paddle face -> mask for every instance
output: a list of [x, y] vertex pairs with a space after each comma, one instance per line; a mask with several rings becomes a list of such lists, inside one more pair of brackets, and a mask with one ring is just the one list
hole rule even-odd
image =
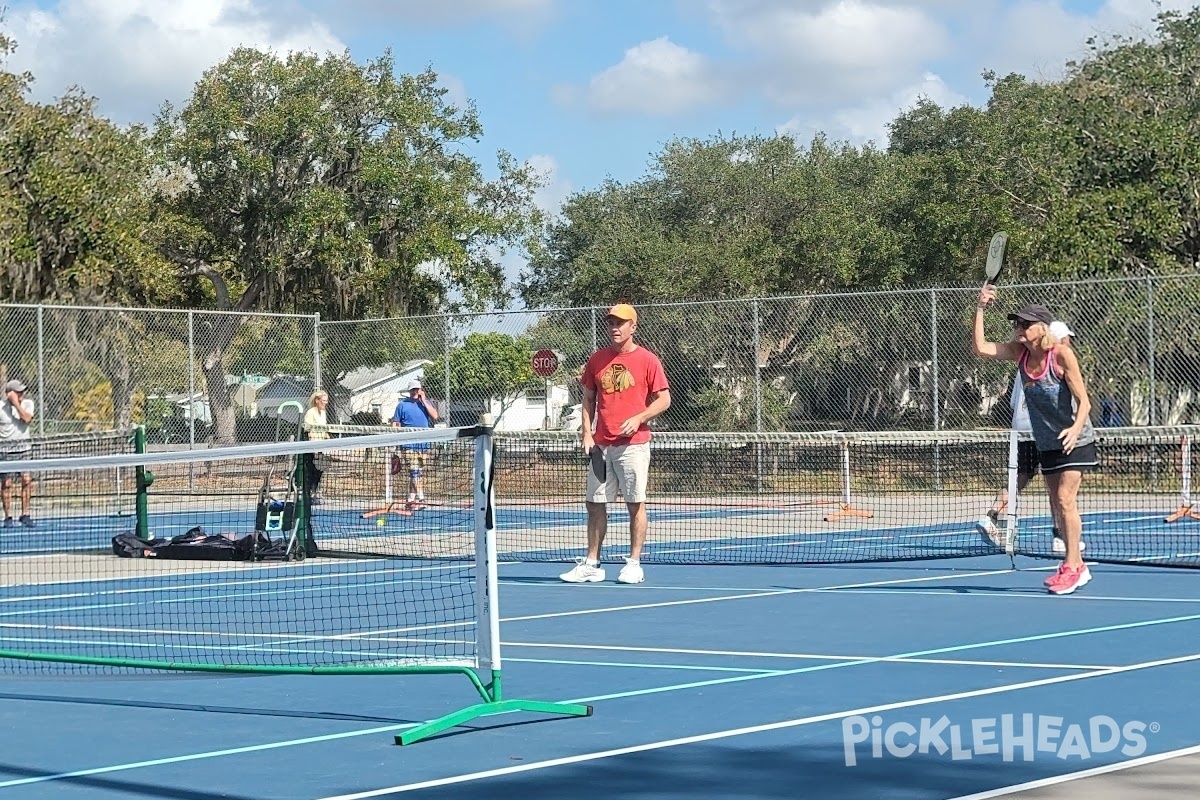
[[606, 482], [606, 463], [604, 454], [600, 447], [593, 445], [590, 455], [590, 467], [598, 481], [602, 483]]
[[992, 237], [989, 247], [985, 268], [985, 275], [989, 283], [994, 283], [1004, 268], [1004, 258], [1008, 235], [1004, 232], [998, 232]]

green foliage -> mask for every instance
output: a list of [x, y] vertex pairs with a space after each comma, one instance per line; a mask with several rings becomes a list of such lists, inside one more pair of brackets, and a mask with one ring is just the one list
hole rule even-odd
[[322, 323], [320, 327], [321, 359], [325, 386], [335, 393], [339, 391], [338, 381], [356, 369], [392, 365], [399, 368], [412, 361], [436, 359], [445, 353], [446, 328], [445, 319], [438, 317], [415, 317], [400, 319], [383, 319]]
[[620, 298], [635, 302], [758, 295], [855, 285], [867, 279], [893, 285], [905, 277], [892, 234], [879, 224], [878, 205], [887, 173], [886, 156], [874, 150], [832, 146], [820, 137], [805, 151], [787, 137], [734, 137], [727, 139], [671, 142], [658, 156], [651, 176], [626, 186], [610, 182], [594, 192], [575, 195], [565, 203], [561, 219], [549, 226], [536, 246], [520, 288], [525, 299], [532, 304], [604, 304]]
[[1073, 65], [1063, 88], [1062, 117], [1055, 129], [1055, 144], [1065, 155], [1063, 204], [1046, 224], [1045, 242], [1057, 258], [1076, 266], [1076, 272], [1099, 273], [1160, 274], [1194, 270], [1200, 258], [1200, 198], [1196, 190], [1200, 166], [1200, 87], [1200, 7], [1186, 13], [1170, 12], [1159, 14], [1155, 41], [1117, 39], [1110, 42], [1091, 41], [1091, 57]]
[[[534, 386], [541, 380], [532, 372], [531, 361], [532, 352], [527, 342], [501, 333], [474, 333], [467, 336], [462, 345], [451, 350], [449, 354], [450, 390], [453, 398], [480, 401], [493, 399], [500, 402], [502, 414], [521, 392]], [[444, 355], [426, 371], [431, 375], [442, 375], [445, 368]]]
[[[398, 76], [390, 54], [360, 65], [344, 54], [277, 56], [242, 47], [206, 72], [180, 110], [165, 106], [152, 131], [118, 128], [97, 115], [94, 100], [75, 90], [50, 105], [27, 100], [33, 76], [0, 70], [0, 301], [191, 306], [239, 313], [205, 318], [195, 332], [220, 442], [234, 431], [225, 372], [306, 372], [312, 369], [312, 333], [294, 322], [246, 321], [255, 310], [319, 313], [324, 322], [504, 306], [510, 297], [495, 253], [525, 246], [532, 258], [517, 290], [531, 307], [606, 307], [618, 299], [644, 305], [706, 299], [709, 305], [661, 306], [646, 314], [638, 337], [662, 357], [676, 392], [664, 426], [748, 427], [761, 411], [764, 425], [787, 425], [789, 415], [851, 425], [905, 425], [895, 376], [932, 358], [932, 310], [927, 292], [865, 301], [864, 289], [976, 284], [992, 232], [1009, 231], [1007, 282], [1195, 272], [1200, 257], [1200, 8], [1158, 14], [1152, 38], [1089, 41], [1090, 52], [1055, 83], [984, 73], [990, 96], [985, 107], [944, 108], [924, 99], [892, 121], [887, 149], [781, 136], [718, 136], [668, 141], [639, 181], [607, 183], [569, 198], [555, 221], [545, 225], [533, 203], [535, 176], [502, 151], [490, 182], [473, 156], [484, 131], [474, 108], [451, 106], [433, 71]], [[114, 417], [129, 419], [136, 385], [179, 386], [164, 364], [187, 338], [179, 319], [122, 316], [110, 324], [81, 313], [63, 317], [55, 360], [98, 368], [111, 387]], [[562, 380], [576, 376], [598, 340], [589, 310], [546, 312], [524, 340], [470, 339], [450, 360], [452, 390], [459, 396], [512, 396], [525, 379], [508, 356], [545, 346], [563, 353]], [[322, 327], [321, 361], [327, 385], [355, 369], [439, 357], [451, 332], [439, 319], [418, 318]], [[1191, 330], [1200, 298], [1182, 285], [1163, 284], [1154, 319], [1162, 376], [1186, 384], [1200, 358]], [[1147, 297], [1113, 290], [1075, 313], [1080, 325], [1113, 333], [1124, 364], [1145, 358]], [[942, 382], [986, 374], [958, 336], [938, 342]], [[1092, 372], [1106, 391], [1128, 394], [1140, 380], [1097, 358]], [[26, 352], [10, 342], [0, 364], [30, 370]], [[719, 301], [781, 295], [795, 298], [735, 308]], [[937, 309], [941, 326], [967, 324], [958, 309]], [[0, 65], [17, 44], [0, 34]], [[1045, 292], [1071, 308], [1070, 292]]]
[[225, 364], [228, 372], [234, 375], [259, 375], [272, 376], [277, 374], [310, 375], [313, 367], [312, 324], [305, 320], [303, 324], [294, 318], [256, 317], [242, 325], [231, 344]]
[[148, 224], [148, 201], [145, 185], [146, 148], [139, 130], [122, 131], [96, 115], [94, 100], [72, 91], [52, 105], [29, 103], [22, 95], [22, 82], [0, 72], [0, 206], [0, 300], [27, 302], [51, 300], [152, 304], [173, 298], [171, 274], [166, 264], [144, 240]]
[[[531, 173], [500, 152], [497, 180], [484, 181], [479, 164], [465, 152], [483, 133], [473, 107], [461, 110], [448, 104], [433, 72], [396, 76], [390, 54], [360, 66], [347, 56], [292, 53], [283, 58], [241, 47], [202, 77], [188, 103], [180, 110], [164, 107], [155, 129], [154, 146], [165, 179], [160, 181], [160, 247], [181, 269], [192, 296], [220, 310], [318, 312], [327, 320], [428, 312], [463, 303], [473, 308], [508, 300], [502, 270], [492, 251], [519, 244], [539, 218], [531, 197], [537, 185]], [[224, 396], [222, 361], [236, 331], [236, 317], [213, 323], [204, 362], [218, 440], [231, 438], [232, 407]], [[378, 366], [397, 346], [363, 349], [333, 364], [333, 375], [361, 366]]]
[[[171, 179], [160, 186], [170, 234], [162, 246], [190, 275], [211, 283], [217, 308], [319, 312], [327, 319], [428, 311], [442, 307], [454, 289], [471, 305], [505, 301], [502, 272], [486, 248], [517, 244], [537, 219], [531, 197], [537, 183], [505, 153], [499, 153], [499, 178], [488, 183], [464, 146], [478, 141], [483, 131], [472, 107], [462, 111], [448, 104], [433, 72], [396, 77], [390, 54], [360, 66], [344, 55], [291, 54], [282, 58], [243, 47], [203, 75], [190, 101], [179, 111], [164, 107], [155, 130], [156, 151]], [[424, 270], [426, 263], [439, 264], [439, 274]]]

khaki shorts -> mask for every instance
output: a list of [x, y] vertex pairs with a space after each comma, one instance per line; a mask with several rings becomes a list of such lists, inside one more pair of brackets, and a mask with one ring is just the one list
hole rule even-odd
[[588, 465], [586, 496], [587, 502], [604, 503], [615, 502], [620, 494], [627, 503], [641, 503], [646, 501], [650, 460], [650, 443], [646, 443], [604, 446], [596, 445]]

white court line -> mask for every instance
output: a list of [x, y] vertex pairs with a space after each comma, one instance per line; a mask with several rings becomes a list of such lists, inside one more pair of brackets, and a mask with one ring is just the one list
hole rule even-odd
[[[562, 617], [697, 604], [805, 593], [849, 593], [853, 590], [907, 584], [996, 575], [1010, 573], [1011, 568], [976, 572], [944, 574], [829, 586], [771, 590], [704, 598], [697, 598], [558, 612], [501, 618], [503, 622], [526, 621]], [[442, 623], [343, 634], [317, 635], [278, 634], [257, 634], [259, 639], [274, 639], [276, 645], [313, 643], [323, 641], [342, 641], [454, 627], [463, 627], [469, 623]], [[70, 630], [116, 633], [136, 633], [162, 635], [225, 637], [252, 637], [256, 634], [242, 634], [213, 631], [195, 631], [164, 629], [128, 629], [93, 626], [29, 626], [22, 626], [29, 629]], [[999, 596], [1026, 596], [1015, 594]]]
[[[762, 591], [762, 587], [730, 586], [692, 586], [654, 585], [643, 583], [636, 586], [635, 591], [674, 591], [751, 592]], [[497, 582], [502, 586], [508, 586], [544, 589], [561, 588], [570, 591], [579, 591], [578, 585], [557, 580], [550, 582], [543, 581], [533, 582], [527, 580], [507, 579], [501, 579]], [[631, 587], [610, 582], [590, 584], [586, 591], [600, 591], [631, 592]]]
[[557, 665], [628, 668], [645, 669], [659, 669], [708, 672], [722, 672], [756, 674], [765, 674], [774, 670], [764, 669], [670, 664], [596, 661], [524, 658], [507, 657], [503, 660], [508, 662], [552, 664]]
[[1046, 787], [1162, 762], [1176, 758], [1200, 753], [1200, 745], [1142, 757], [1117, 763], [1015, 785], [958, 797], [950, 800], [988, 800], [1034, 789]]
[[926, 582], [954, 578], [970, 578], [1012, 573], [1012, 568], [948, 575], [923, 576], [916, 578], [893, 579], [822, 587], [811, 587], [769, 590], [709, 598], [700, 598], [578, 610], [501, 618], [502, 622], [522, 621], [613, 612], [718, 602], [736, 600], [819, 592], [830, 592], [836, 590]]
[[[635, 604], [612, 607], [593, 608], [500, 618], [501, 622], [525, 621], [677, 606], [809, 593], [844, 588], [855, 588], [923, 582], [956, 578], [977, 577], [1012, 573], [1012, 568], [947, 575], [924, 576], [916, 578], [893, 579], [835, 586], [769, 590], [722, 596]], [[334, 640], [345, 640], [385, 635], [410, 629], [393, 630], [387, 629], [338, 635], [330, 638]], [[288, 642], [282, 639], [281, 644]]]
[[[934, 703], [947, 702], [1087, 679], [1200, 660], [1200, 653], [1180, 657], [1020, 683], [873, 706], [702, 734], [494, 769], [348, 794], [325, 797], [319, 800], [358, 800], [503, 776], [614, 757], [758, 733], [787, 729], [840, 719], [851, 716], [861, 716]], [[586, 699], [568, 702], [587, 702]]]
[[[960, 590], [944, 590], [926, 589], [908, 590], [870, 589], [833, 589], [820, 591], [830, 593], [853, 594], [903, 595], [921, 595], [987, 597], [1009, 599], [1032, 599], [1049, 602], [1061, 602], [1061, 599], [1047, 592], [1031, 589], [1027, 591], [1009, 592], [989, 590], [985, 586], [978, 589]], [[1200, 604], [1200, 597], [1190, 598], [1162, 598], [1095, 595], [1085, 593], [1071, 595], [1071, 601], [1102, 601], [1123, 602]]]
[[[502, 647], [544, 648], [574, 650], [593, 650], [716, 656], [725, 657], [750, 658], [755, 657], [800, 660], [842, 661], [855, 661], [878, 658], [873, 656], [862, 656], [741, 651], [733, 651], [605, 645], [593, 645], [562, 643], [544, 643], [502, 642]], [[1114, 665], [1091, 665], [1051, 663], [961, 660], [911, 657], [884, 657], [877, 660], [888, 662], [956, 665], [1086, 670], [1111, 669]], [[504, 660], [519, 660], [508, 657]]]
[[[502, 618], [502, 622], [518, 621], [683, 605], [831, 590], [839, 588], [866, 587], [1010, 573], [1011, 569], [928, 576], [914, 578], [895, 579], [837, 586], [772, 590], [716, 597], [691, 599], [549, 613], [545, 614]], [[383, 637], [388, 635], [439, 629], [469, 627], [474, 622], [456, 622], [419, 625], [342, 634], [314, 635], [290, 634], [260, 634], [259, 639], [274, 639], [274, 645], [299, 644], [323, 641], [343, 641]], [[94, 626], [49, 626], [21, 625], [26, 629], [59, 630], [75, 630], [91, 632], [132, 633], [166, 635], [225, 637], [250, 637], [256, 634], [225, 633], [217, 631], [193, 631], [162, 629], [113, 628]], [[255, 649], [262, 645], [248, 645], [239, 649]], [[11, 616], [17, 612], [11, 612], [0, 616]]]
[[[898, 526], [872, 531], [873, 535], [857, 536], [840, 535], [856, 533], [853, 529], [839, 532], [815, 531], [798, 535], [825, 536], [830, 538], [820, 540], [803, 538], [777, 543], [764, 543], [762, 539], [798, 536], [796, 532], [783, 533], [757, 537], [758, 541], [744, 543], [707, 546], [697, 539], [694, 546], [663, 550], [651, 547], [650, 552], [657, 554], [672, 554], [757, 548], [766, 546], [775, 547], [799, 546], [804, 547], [819, 544], [842, 544], [852, 542], [891, 542], [902, 540], [924, 538], [959, 538], [965, 536], [975, 537], [973, 522], [966, 521], [959, 523], [939, 523], [959, 526], [940, 531], [907, 533], [902, 531], [921, 531], [923, 526]], [[1160, 519], [1162, 515], [1094, 519], [1112, 512], [1092, 512], [1083, 515], [1082, 524], [1085, 528], [1092, 526]], [[1138, 527], [1131, 530], [1121, 531], [1118, 535], [1134, 532], [1141, 534], [1169, 536], [1175, 537], [1181, 535], [1176, 531], [1159, 531], [1151, 527]], [[1040, 530], [1047, 531], [1053, 529], [1051, 524], [1033, 524], [1021, 529], [1027, 531]], [[858, 552], [862, 547], [830, 548], [831, 552]], [[1187, 557], [1194, 554], [1161, 556], [1156, 558]]]
[[[0, 789], [15, 786], [178, 763], [222, 756], [267, 750], [296, 745], [323, 742], [393, 731], [414, 727], [413, 722], [271, 743], [170, 757], [0, 782]], [[890, 704], [873, 708], [838, 712], [808, 719], [815, 721], [925, 704], [948, 699], [960, 699], [1119, 673], [1154, 667], [1200, 660], [1200, 654], [1099, 670], [935, 697]], [[797, 674], [832, 667], [854, 666], [860, 663], [875, 663], [883, 659], [871, 659], [860, 662], [847, 662], [800, 669], [734, 677], [593, 696], [564, 701], [570, 703], [593, 703], [609, 700], [684, 690], [727, 683]], [[1028, 639], [1036, 640], [1094, 632], [1095, 628], [1041, 635]], [[992, 646], [999, 643], [982, 643], [940, 649], [946, 651]], [[1173, 620], [1162, 620], [1132, 625], [1162, 624]], [[777, 728], [789, 725], [776, 723]], [[724, 738], [720, 736], [708, 735], [712, 738]]]
[[[223, 593], [149, 600], [149, 603], [157, 605], [177, 605], [183, 603], [194, 604], [202, 602], [209, 603], [220, 600], [236, 600], [276, 596], [306, 594], [318, 594], [324, 592], [341, 593], [342, 587], [326, 585], [294, 587], [267, 590]], [[69, 611], [85, 611], [136, 606], [144, 608], [146, 604], [132, 600], [124, 602], [94, 603], [83, 605], [39, 607], [39, 608], [0, 612], [0, 618], [6, 618], [57, 614]], [[387, 587], [416, 582], [404, 580], [355, 581], [352, 588], [361, 589], [372, 587]], [[469, 586], [470, 582], [465, 579], [461, 581], [422, 581], [421, 584], [436, 583], [443, 585]], [[201, 589], [206, 588], [202, 586], [191, 589]]]
[[[283, 570], [294, 571], [302, 568], [313, 577], [335, 577], [360, 574], [344, 561], [321, 562], [307, 561], [302, 563], [294, 562], [239, 562], [234, 571], [229, 568], [193, 569], [172, 575], [196, 576], [217, 575], [227, 576], [234, 572], [267, 572]], [[163, 578], [162, 574], [130, 575], [105, 576], [39, 581], [37, 585], [46, 586], [77, 584], [95, 584]], [[37, 559], [56, 562], [61, 561], [63, 550], [3, 555], [3, 561]], [[448, 569], [452, 566], [432, 565], [421, 569]], [[497, 563], [521, 563], [501, 560]], [[356, 561], [349, 563], [357, 564], [366, 563]], [[299, 580], [306, 576], [297, 576]]]
[[[375, 569], [349, 572], [334, 572], [207, 582], [174, 584], [93, 591], [80, 591], [10, 597], [0, 597], [0, 603], [20, 603], [67, 599], [145, 594], [163, 592], [196, 591], [209, 591], [216, 588], [278, 583], [290, 583], [337, 578], [357, 578], [367, 576], [453, 570], [473, 570], [472, 566], [465, 564], [420, 567]], [[217, 573], [205, 571], [197, 573], [149, 574], [149, 575], [99, 579], [79, 579], [57, 583], [86, 583], [116, 580], [158, 580], [183, 576], [218, 574], [229, 575], [229, 572]], [[50, 583], [37, 585], [54, 585]]]

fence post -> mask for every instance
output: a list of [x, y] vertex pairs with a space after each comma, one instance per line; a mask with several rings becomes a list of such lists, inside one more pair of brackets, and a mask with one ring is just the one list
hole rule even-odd
[[759, 302], [756, 298], [752, 303], [753, 315], [753, 356], [754, 362], [756, 418], [755, 427], [756, 432], [762, 432], [763, 393], [762, 388], [761, 361], [761, 327]]
[[323, 388], [320, 337], [320, 313], [313, 313], [313, 343], [312, 343], [314, 391]]
[[932, 354], [931, 367], [933, 431], [939, 431], [941, 426], [940, 413], [940, 383], [938, 325], [938, 305], [937, 290], [933, 289], [930, 294], [931, 300], [931, 338]]
[[1147, 288], [1147, 317], [1149, 400], [1149, 423], [1152, 427], [1157, 424], [1157, 400], [1156, 375], [1155, 342], [1154, 313], [1154, 290], [1153, 277], [1148, 275], [1145, 277]]
[[[194, 330], [194, 312], [190, 310], [187, 313], [188, 359], [188, 383], [189, 387], [188, 402], [189, 450], [195, 450], [195, 364], [196, 360]], [[189, 475], [189, 491], [194, 492], [195, 485], [194, 462], [189, 461], [188, 469]]]
[[[755, 384], [755, 432], [762, 433], [762, 420], [763, 400], [761, 366], [761, 346], [760, 309], [759, 302], [756, 298], [752, 301], [753, 319], [753, 357]], [[764, 489], [763, 444], [760, 437], [756, 442], [756, 462], [757, 492], [761, 495]]]
[[444, 322], [443, 361], [443, 371], [444, 393], [446, 400], [446, 423], [448, 427], [453, 427], [451, 420], [451, 382], [450, 361], [451, 339], [451, 315], [445, 314], [443, 318]]
[[592, 352], [595, 352], [598, 348], [598, 339], [597, 328], [598, 324], [597, 313], [597, 309], [593, 306], [590, 310], [591, 320], [591, 330]]
[[45, 422], [46, 400], [45, 375], [44, 309], [44, 305], [38, 304], [36, 315], [37, 341], [37, 393], [37, 401], [40, 405], [37, 416], [39, 435], [45, 436]]
[[[940, 377], [938, 327], [938, 289], [931, 289], [930, 295], [931, 303], [931, 364], [933, 429], [936, 433], [941, 428], [940, 409]], [[942, 479], [940, 442], [935, 439], [934, 450], [935, 484], [939, 492], [942, 490]]]

